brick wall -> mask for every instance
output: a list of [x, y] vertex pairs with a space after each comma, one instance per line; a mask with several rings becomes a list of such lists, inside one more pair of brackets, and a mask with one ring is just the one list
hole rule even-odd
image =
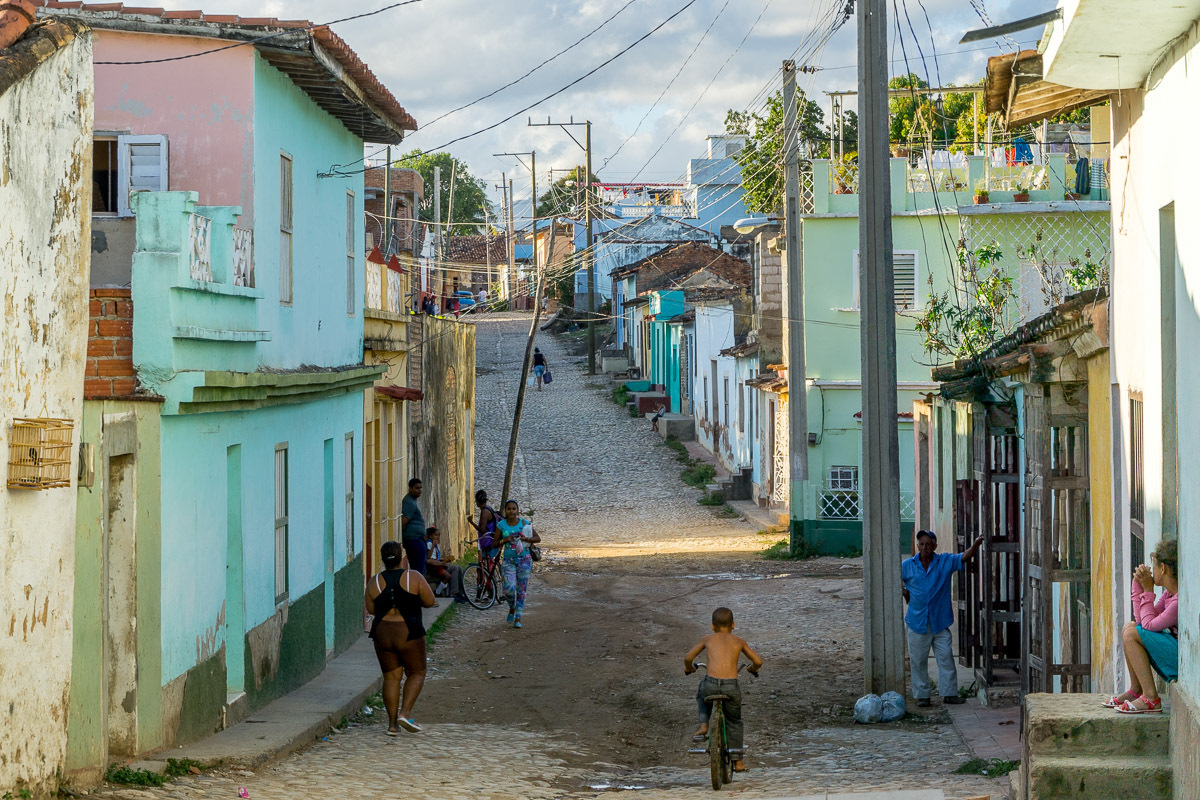
[[133, 308], [130, 289], [91, 289], [89, 307], [90, 317], [84, 392], [85, 399], [99, 399], [131, 396], [138, 386], [132, 360]]

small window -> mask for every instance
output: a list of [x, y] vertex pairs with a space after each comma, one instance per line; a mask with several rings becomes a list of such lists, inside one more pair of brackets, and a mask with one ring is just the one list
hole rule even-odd
[[347, 192], [346, 203], [346, 278], [347, 282], [346, 307], [347, 316], [353, 316], [356, 312], [356, 248], [356, 242], [355, 231], [356, 227], [355, 196], [353, 192]]
[[288, 598], [288, 537], [289, 527], [288, 444], [277, 444], [275, 450], [274, 493], [275, 523], [274, 545], [275, 565], [275, 604], [283, 603]]
[[287, 154], [281, 154], [280, 167], [281, 188], [280, 201], [280, 261], [279, 276], [280, 304], [290, 305], [293, 300], [293, 279], [292, 270], [293, 244], [292, 240], [293, 228], [293, 161]]
[[829, 468], [827, 480], [829, 489], [837, 491], [858, 491], [858, 467], [854, 466], [834, 466]]
[[351, 561], [355, 554], [355, 504], [354, 433], [346, 433], [344, 443], [345, 499], [346, 561]]
[[102, 138], [98, 137], [94, 140], [93, 154], [92, 213], [99, 215], [115, 215], [118, 210], [119, 179], [118, 174], [118, 145], [116, 137]]
[[[894, 251], [893, 256], [893, 278], [894, 282], [893, 293], [896, 312], [912, 311], [919, 308], [917, 289], [919, 277], [918, 271], [918, 255], [916, 251]], [[855, 310], [861, 309], [860, 283], [861, 279], [861, 267], [859, 259], [859, 251], [854, 251], [854, 282], [853, 293]]]

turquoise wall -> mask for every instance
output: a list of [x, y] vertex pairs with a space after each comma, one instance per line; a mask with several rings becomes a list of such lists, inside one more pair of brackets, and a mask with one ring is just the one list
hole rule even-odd
[[[213, 511], [229, 507], [226, 470], [196, 467], [226, 463], [228, 447], [241, 444], [242, 507], [245, 630], [251, 630], [274, 614], [274, 456], [276, 443], [289, 443], [289, 543], [288, 594], [293, 603], [325, 582], [325, 439], [334, 440], [333, 496], [340, 499], [345, 493], [343, 443], [346, 433], [354, 433], [354, 459], [361, 461], [362, 394], [353, 393], [299, 405], [270, 407], [249, 412], [164, 416], [162, 424], [162, 606], [163, 680], [165, 684], [216, 652], [224, 642], [226, 544], [225, 515]], [[361, 530], [354, 530], [354, 551], [348, 553], [344, 513], [334, 513], [332, 550], [335, 568], [343, 566], [362, 550]], [[356, 497], [362, 497], [360, 470], [356, 470]], [[322, 617], [320, 639], [326, 636]]]
[[[291, 368], [302, 365], [333, 366], [362, 362], [362, 310], [364, 295], [364, 268], [362, 227], [364, 186], [362, 173], [345, 178], [317, 178], [334, 164], [359, 164], [363, 154], [362, 140], [321, 109], [283, 74], [258, 57], [255, 63], [254, 199], [256, 279], [265, 296], [259, 310], [260, 326], [273, 332], [273, 338], [256, 349], [260, 366]], [[293, 305], [284, 307], [279, 303], [280, 193], [280, 151], [292, 156], [294, 225], [293, 242]], [[354, 191], [356, 210], [353, 218], [357, 226], [355, 315], [347, 315], [346, 191]]]

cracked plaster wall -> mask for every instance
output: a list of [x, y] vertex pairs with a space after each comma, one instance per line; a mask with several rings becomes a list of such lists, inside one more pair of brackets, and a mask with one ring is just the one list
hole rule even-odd
[[72, 487], [35, 491], [2, 488], [7, 484], [10, 427], [13, 417], [54, 417], [80, 421], [88, 314], [92, 109], [93, 96], [90, 34], [75, 38], [0, 96], [0, 301], [0, 663], [0, 792], [14, 787], [29, 788], [36, 794], [53, 790], [64, 759], [72, 640], [71, 623], [75, 526], [75, 492]]

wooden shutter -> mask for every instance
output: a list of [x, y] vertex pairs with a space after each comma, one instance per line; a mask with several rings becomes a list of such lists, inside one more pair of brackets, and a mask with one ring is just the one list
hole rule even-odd
[[118, 215], [131, 217], [133, 213], [130, 199], [133, 193], [140, 191], [166, 191], [168, 187], [168, 154], [167, 137], [163, 135], [119, 135], [118, 140]]

